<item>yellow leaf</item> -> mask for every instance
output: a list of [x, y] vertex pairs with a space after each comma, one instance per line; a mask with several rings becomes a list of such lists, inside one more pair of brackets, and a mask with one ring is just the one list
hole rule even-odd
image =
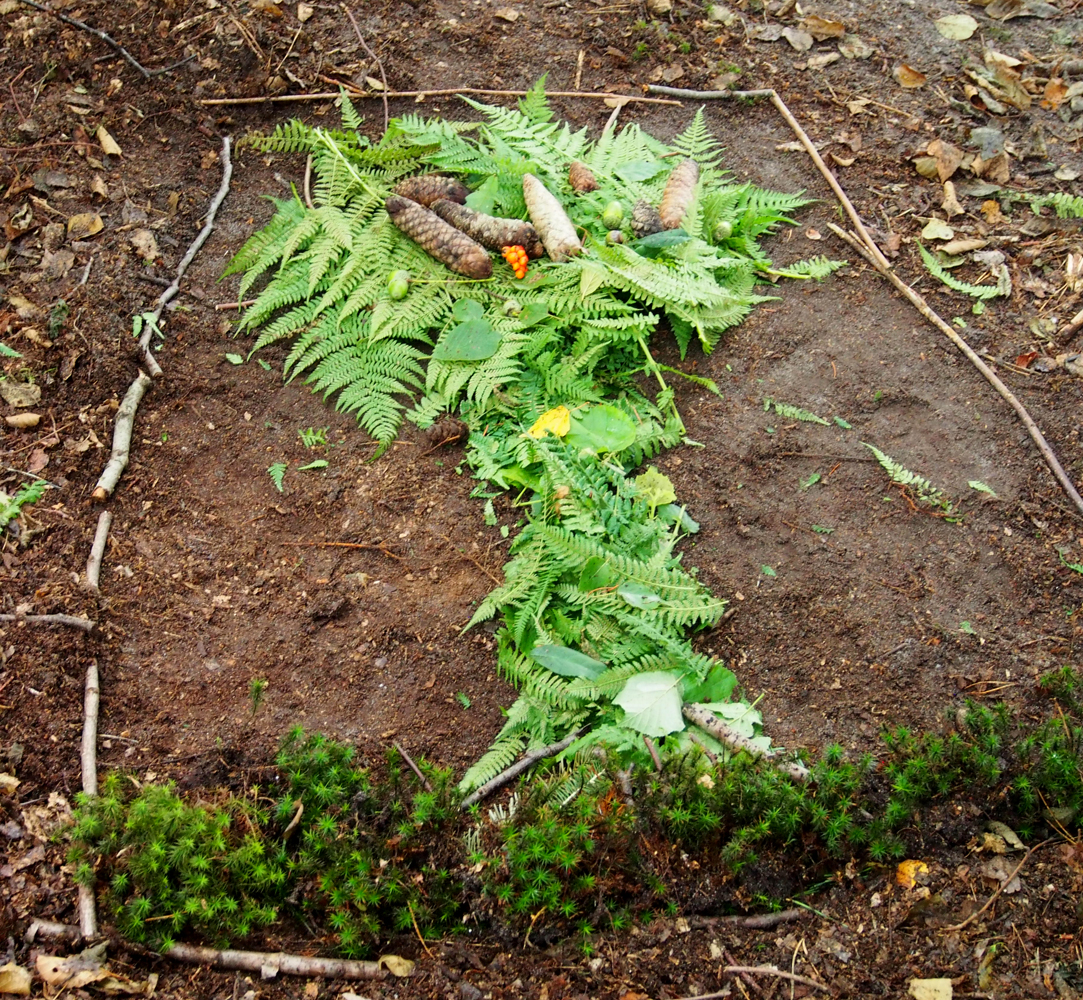
[[908, 89], [913, 89], [921, 87], [926, 81], [927, 77], [925, 74], [904, 63], [896, 66], [893, 72], [894, 77], [901, 86]]
[[395, 955], [387, 954], [379, 957], [378, 964], [385, 966], [390, 973], [396, 977], [408, 977], [412, 975], [415, 963], [411, 960]]
[[27, 996], [31, 994], [31, 975], [28, 969], [10, 962], [0, 967], [0, 993]]
[[104, 153], [108, 155], [118, 156], [122, 156], [122, 151], [118, 144], [105, 127], [104, 125], [100, 125], [96, 132], [96, 137]]
[[927, 874], [929, 869], [927, 865], [923, 861], [917, 860], [907, 860], [900, 863], [897, 869], [896, 880], [899, 885], [907, 889], [914, 889], [917, 883], [915, 878], [920, 874]]
[[529, 436], [539, 439], [550, 433], [558, 437], [563, 437], [570, 431], [570, 412], [565, 406], [560, 405], [542, 414], [528, 431]]
[[103, 220], [99, 214], [91, 212], [76, 214], [69, 218], [67, 224], [67, 234], [70, 238], [80, 240], [98, 233], [103, 229]]

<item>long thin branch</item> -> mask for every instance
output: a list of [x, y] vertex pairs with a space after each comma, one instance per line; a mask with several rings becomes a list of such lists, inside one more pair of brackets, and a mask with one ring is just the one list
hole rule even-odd
[[[737, 966], [729, 965], [722, 969], [723, 974], [736, 975], [766, 975], [814, 988], [828, 993], [833, 992], [831, 987], [812, 979], [778, 969], [773, 966]], [[681, 1000], [713, 1000], [731, 995], [729, 989], [727, 990], [681, 998]]]
[[142, 66], [130, 53], [125, 47], [121, 45], [105, 32], [91, 26], [82, 21], [59, 12], [33, 0], [20, 0], [24, 3], [40, 11], [51, 14], [63, 22], [92, 34], [108, 44], [145, 78], [149, 78], [158, 73], [165, 72], [166, 69], [151, 71]]
[[[397, 98], [422, 98], [474, 94], [484, 96], [513, 97], [525, 97], [528, 91], [492, 90], [476, 88], [455, 88], [453, 89], [385, 92], [379, 95], [370, 92], [349, 90], [350, 99], [374, 98], [378, 96], [385, 96], [390, 99]], [[299, 102], [338, 99], [340, 92], [319, 92], [315, 93], [232, 98], [203, 99], [196, 103], [207, 106]], [[547, 97], [599, 99], [623, 99], [629, 102], [681, 106], [681, 101], [601, 92], [547, 91]], [[755, 96], [759, 92], [747, 92]]]
[[96, 593], [99, 589], [100, 573], [106, 545], [113, 515], [108, 511], [101, 511], [86, 568], [86, 588]]
[[706, 917], [694, 916], [688, 918], [689, 925], [694, 928], [707, 928], [714, 927], [720, 924], [746, 929], [772, 929], [780, 924], [805, 919], [810, 911], [800, 908], [793, 908], [773, 913], [759, 914], [745, 917], [737, 916]]
[[398, 742], [394, 742], [393, 746], [403, 758], [428, 792], [432, 792], [433, 790], [431, 783], [421, 771], [411, 757]]
[[22, 615], [5, 613], [0, 615], [0, 622], [24, 622], [31, 623], [65, 625], [81, 629], [89, 633], [95, 628], [96, 622], [80, 617], [62, 614]]
[[585, 733], [589, 727], [581, 727], [563, 740], [528, 752], [525, 756], [492, 779], [481, 786], [463, 800], [461, 808], [466, 809], [485, 798], [513, 780], [541, 760], [555, 755], [563, 751]]
[[[99, 674], [96, 660], [92, 660], [87, 669], [85, 685], [84, 718], [81, 747], [82, 790], [87, 797], [96, 797], [98, 793], [97, 759], [96, 754], [100, 695]], [[78, 888], [78, 908], [81, 933], [85, 939], [97, 936], [96, 902], [93, 887], [81, 884]]]
[[141, 371], [128, 390], [117, 412], [110, 458], [100, 476], [92, 496], [96, 500], [105, 500], [114, 490], [129, 461], [131, 440], [135, 416], [139, 403], [152, 381], [150, 376]]
[[[856, 240], [849, 239], [835, 224], [829, 224], [832, 230], [857, 250], [913, 304], [918, 311], [952, 341], [1018, 415], [1048, 466], [1079, 512], [1083, 515], [1083, 499], [1035, 422], [1021, 402], [955, 330], [946, 323], [926, 302], [924, 298], [898, 276], [868, 231], [852, 203], [802, 127], [776, 91], [731, 92], [735, 96], [768, 96], [776, 108], [791, 127], [849, 216], [864, 247], [858, 246]], [[648, 91], [693, 99], [719, 98], [729, 92], [693, 91], [649, 85]]]
[[748, 738], [740, 734], [703, 705], [695, 704], [686, 704], [681, 708], [685, 718], [719, 740], [732, 748], [746, 752], [756, 758], [763, 757], [768, 760], [780, 771], [797, 781], [804, 782], [809, 781], [809, 770], [796, 761], [780, 761], [770, 752], [765, 752]]
[[269, 979], [280, 974], [328, 978], [333, 979], [368, 980], [384, 979], [388, 975], [377, 962], [323, 958], [286, 954], [214, 949], [183, 944], [177, 944], [162, 953], [167, 957], [180, 961], [222, 969], [257, 972]]
[[383, 85], [381, 95], [383, 100], [384, 122], [384, 132], [386, 132], [389, 124], [389, 115], [386, 77], [382, 61], [375, 54], [366, 42], [352, 11], [345, 2], [340, 5], [347, 15], [354, 29], [360, 43], [370, 58], [374, 60], [378, 67]]
[[175, 278], [159, 297], [152, 313], [153, 321], [144, 323], [144, 330], [138, 345], [145, 353], [149, 365], [153, 360], [149, 347], [152, 336], [158, 328], [158, 321], [165, 307], [179, 292], [180, 283], [188, 267], [213, 230], [216, 213], [229, 192], [233, 167], [230, 153], [231, 147], [231, 136], [223, 136], [221, 157], [223, 168], [222, 180], [219, 188], [208, 208], [204, 225], [177, 266]]

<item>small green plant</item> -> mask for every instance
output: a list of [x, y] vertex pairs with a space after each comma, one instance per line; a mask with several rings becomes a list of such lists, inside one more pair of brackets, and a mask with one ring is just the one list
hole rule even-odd
[[19, 517], [23, 507], [37, 503], [42, 499], [48, 487], [48, 483], [43, 480], [39, 480], [32, 483], [23, 484], [12, 496], [0, 489], [0, 530], [4, 529], [13, 520]]
[[637, 42], [632, 52], [630, 57], [633, 62], [637, 62], [643, 60], [648, 54], [650, 50], [650, 47], [647, 42], [640, 40], [642, 41]]
[[776, 401], [769, 397], [765, 397], [763, 407], [766, 412], [773, 408], [776, 413], [784, 419], [796, 420], [826, 425], [830, 422], [805, 409]]
[[999, 296], [1010, 295], [1011, 289], [1010, 276], [1006, 268], [1002, 272], [1007, 280], [1000, 279], [996, 285], [974, 285], [955, 278], [938, 262], [935, 256], [920, 243], [917, 245], [926, 267], [932, 275], [948, 287], [980, 300], [986, 300]]
[[70, 308], [68, 304], [64, 299], [59, 299], [52, 307], [49, 313], [47, 331], [50, 338], [55, 339], [61, 331], [70, 313]]
[[940, 489], [933, 486], [928, 480], [909, 470], [871, 444], [861, 443], [870, 450], [887, 473], [893, 482], [907, 489], [916, 501], [941, 511], [950, 518], [955, 516], [956, 508]]
[[288, 463], [278, 462], [268, 467], [267, 472], [271, 479], [275, 487], [280, 493], [284, 493], [284, 476], [288, 467]]
[[317, 428], [311, 426], [304, 429], [299, 430], [298, 434], [304, 447], [308, 449], [314, 449], [320, 447], [325, 447], [328, 443], [327, 438], [328, 426]]
[[470, 698], [462, 691], [456, 693], [456, 699], [463, 708], [470, 708], [472, 703]]
[[6, 343], [0, 342], [0, 356], [12, 358], [16, 358], [23, 357], [21, 353], [7, 345]]
[[983, 482], [978, 480], [968, 480], [968, 486], [975, 491], [988, 495], [994, 499], [998, 499], [998, 496], [994, 490]]
[[816, 524], [813, 524], [811, 530], [818, 534], [825, 535], [830, 535], [837, 529]]
[[805, 479], [800, 482], [799, 487], [802, 491], [805, 491], [821, 481], [822, 477], [820, 473], [814, 472]]
[[261, 705], [268, 686], [268, 680], [259, 678], [253, 678], [250, 682], [249, 689], [249, 693], [251, 705], [251, 714], [255, 716]]

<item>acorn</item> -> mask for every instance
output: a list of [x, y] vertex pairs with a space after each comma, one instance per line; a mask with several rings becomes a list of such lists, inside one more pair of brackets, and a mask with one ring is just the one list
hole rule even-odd
[[502, 307], [502, 313], [506, 316], [518, 316], [522, 310], [521, 304], [515, 298], [508, 298], [504, 303]]
[[614, 229], [608, 232], [606, 236], [606, 243], [609, 245], [620, 244], [624, 244], [624, 234], [619, 230]]
[[720, 220], [716, 225], [714, 229], [713, 235], [715, 242], [721, 242], [730, 238], [733, 232], [733, 227], [732, 223], [726, 220]]
[[610, 230], [615, 230], [620, 228], [624, 220], [624, 210], [621, 202], [614, 200], [609, 203], [605, 208], [602, 215], [602, 221], [606, 228]]
[[391, 299], [396, 301], [404, 299], [407, 295], [409, 291], [410, 277], [410, 272], [405, 270], [397, 270], [390, 275], [388, 283], [388, 292]]

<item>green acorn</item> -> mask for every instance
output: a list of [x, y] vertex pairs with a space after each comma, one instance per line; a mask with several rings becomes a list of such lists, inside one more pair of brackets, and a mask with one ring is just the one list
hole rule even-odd
[[731, 237], [733, 232], [733, 224], [726, 220], [720, 220], [715, 227], [713, 235], [716, 242], [721, 242]]
[[624, 234], [618, 229], [614, 229], [607, 233], [606, 238], [607, 245], [624, 244]]
[[405, 298], [409, 292], [410, 278], [410, 272], [403, 270], [399, 270], [392, 273], [389, 278], [388, 285], [388, 290], [390, 298], [397, 301]]
[[624, 210], [621, 202], [614, 200], [609, 203], [604, 210], [602, 216], [603, 223], [608, 230], [615, 230], [620, 228], [624, 220]]

